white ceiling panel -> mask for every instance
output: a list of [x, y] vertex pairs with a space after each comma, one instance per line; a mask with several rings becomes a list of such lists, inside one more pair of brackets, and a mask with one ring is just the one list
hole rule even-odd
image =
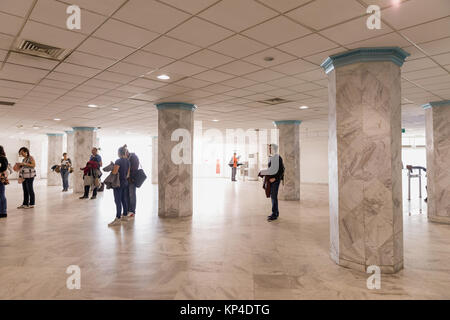
[[73, 51], [65, 60], [66, 62], [83, 66], [94, 68], [99, 68], [103, 69], [107, 68], [116, 62], [117, 60], [112, 59], [86, 53], [79, 51]]
[[258, 1], [278, 11], [283, 13], [287, 11], [291, 10], [307, 3], [311, 1], [312, 0], [282, 0], [284, 1], [276, 0], [260, 0]]
[[183, 59], [184, 61], [188, 62], [205, 67], [210, 68], [214, 68], [218, 66], [226, 64], [234, 60], [233, 58], [214, 52], [210, 50], [204, 49], [189, 56]]
[[131, 53], [136, 50], [130, 47], [117, 44], [104, 40], [91, 37], [84, 42], [78, 49], [80, 51], [112, 59], [123, 59]]
[[174, 59], [173, 59], [159, 55], [143, 51], [137, 51], [125, 59], [124, 60], [124, 61], [138, 65], [145, 66], [151, 69], [157, 69], [174, 62]]
[[253, 72], [261, 69], [261, 67], [242, 61], [238, 60], [219, 67], [216, 69], [220, 71], [238, 76], [239, 76]]
[[108, 16], [118, 9], [122, 4], [126, 2], [126, 0], [94, 0], [96, 1], [88, 0], [60, 0], [61, 2], [65, 2], [69, 4], [74, 4], [80, 6], [81, 8], [88, 9], [95, 12]]
[[8, 80], [12, 80], [19, 81], [27, 83], [36, 83], [46, 76], [48, 72], [47, 70], [39, 69], [18, 65], [6, 63], [0, 71], [0, 79]]
[[179, 9], [188, 12], [192, 14], [195, 14], [205, 9], [215, 3], [219, 1], [220, 0], [188, 0], [190, 1], [182, 0], [161, 0], [161, 2], [163, 2]]
[[168, 37], [162, 36], [143, 48], [143, 50], [169, 57], [175, 59], [180, 59], [196, 51], [200, 50], [200, 47], [184, 42], [174, 39]]
[[[247, 57], [242, 60], [267, 68], [273, 66], [285, 63], [290, 61], [298, 59], [294, 56], [273, 48], [266, 50]], [[272, 59], [274, 60], [267, 60]]]
[[220, 53], [226, 54], [235, 58], [239, 59], [263, 50], [268, 48], [266, 46], [248, 38], [244, 37], [240, 35], [235, 35], [221, 42], [210, 47], [210, 49]]
[[23, 19], [19, 17], [0, 12], [0, 29], [3, 34], [11, 35], [12, 36], [16, 36], [20, 30], [21, 27], [23, 23], [24, 19]]
[[302, 57], [310, 55], [319, 52], [331, 49], [337, 47], [338, 45], [327, 39], [317, 34], [312, 34], [296, 40], [287, 43], [279, 46], [278, 48], [286, 52], [297, 56], [298, 57]]

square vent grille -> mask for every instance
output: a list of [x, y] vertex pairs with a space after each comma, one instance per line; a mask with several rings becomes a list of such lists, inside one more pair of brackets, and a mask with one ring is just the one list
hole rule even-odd
[[271, 99], [264, 100], [262, 101], [258, 101], [258, 102], [271, 105], [275, 105], [284, 103], [291, 102], [291, 101], [280, 98], [273, 98]]
[[41, 57], [50, 59], [61, 60], [69, 54], [71, 50], [59, 48], [28, 40], [22, 40], [16, 48], [18, 52], [22, 53]]

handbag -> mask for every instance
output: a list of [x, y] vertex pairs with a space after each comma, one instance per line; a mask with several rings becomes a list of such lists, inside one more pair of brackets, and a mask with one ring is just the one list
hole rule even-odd
[[0, 176], [0, 183], [2, 183], [4, 185], [8, 185], [9, 183], [8, 177], [7, 174], [3, 173], [1, 173]]
[[135, 176], [133, 180], [134, 180], [134, 184], [135, 184], [137, 188], [140, 188], [144, 182], [147, 178], [147, 177], [143, 169], [142, 168], [137, 171]]

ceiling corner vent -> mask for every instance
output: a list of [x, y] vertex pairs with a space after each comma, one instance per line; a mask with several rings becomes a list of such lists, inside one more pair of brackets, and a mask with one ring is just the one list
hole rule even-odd
[[0, 101], [0, 105], [9, 106], [14, 106], [15, 104], [15, 102], [5, 101]]
[[264, 100], [262, 101], [258, 101], [258, 102], [271, 105], [275, 105], [284, 103], [291, 102], [291, 101], [280, 98], [273, 98], [271, 99]]
[[69, 54], [71, 50], [59, 48], [28, 40], [22, 40], [16, 48], [18, 52], [22, 53], [41, 57], [50, 59], [61, 60]]

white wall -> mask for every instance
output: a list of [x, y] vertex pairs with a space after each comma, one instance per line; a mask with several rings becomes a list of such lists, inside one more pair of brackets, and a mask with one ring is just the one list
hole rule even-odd
[[[8, 161], [13, 167], [16, 162], [19, 162], [19, 157], [18, 152], [21, 147], [25, 147], [29, 148], [29, 141], [27, 140], [22, 139], [10, 138], [1, 137], [0, 142], [0, 146], [1, 144], [4, 148]], [[10, 177], [10, 179], [17, 179], [17, 173], [14, 172]]]
[[301, 183], [321, 183], [328, 184], [328, 135], [311, 137], [309, 136], [305, 136], [300, 133], [300, 155]]

